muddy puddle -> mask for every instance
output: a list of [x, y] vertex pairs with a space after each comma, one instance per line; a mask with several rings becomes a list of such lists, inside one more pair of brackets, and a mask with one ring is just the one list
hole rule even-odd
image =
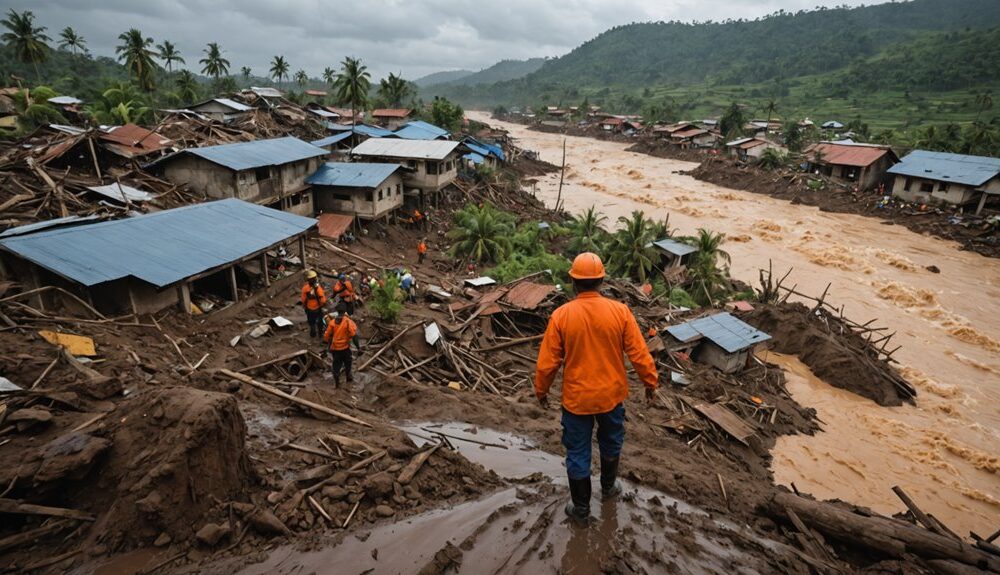
[[[802, 405], [816, 407], [811, 401], [829, 400], [827, 410], [865, 414], [869, 419], [843, 422], [844, 429], [891, 430], [862, 450], [845, 449], [846, 442], [837, 440], [831, 423], [827, 434], [793, 439], [819, 453], [851, 451], [852, 465], [863, 473], [850, 473], [850, 481], [830, 482], [827, 468], [809, 458], [776, 460], [775, 473], [783, 477], [799, 477], [795, 484], [827, 485], [815, 495], [840, 498], [882, 509], [896, 504], [889, 477], [877, 474], [883, 460], [898, 461], [899, 482], [925, 494], [955, 529], [993, 532], [1000, 514], [1000, 324], [995, 320], [1000, 299], [1000, 260], [958, 250], [957, 244], [923, 235], [864, 216], [821, 212], [815, 208], [710, 184], [679, 173], [693, 168], [696, 164], [624, 151], [628, 144], [529, 131], [525, 126], [489, 120], [487, 113], [470, 112], [470, 117], [508, 129], [519, 145], [540, 152], [541, 159], [559, 165], [565, 138], [567, 163], [563, 200], [567, 210], [578, 214], [595, 204], [608, 218], [608, 225], [638, 209], [659, 220], [669, 215], [669, 226], [685, 236], [702, 227], [726, 233], [735, 277], [756, 285], [759, 270], [772, 264], [776, 273], [794, 270], [788, 281], [803, 293], [819, 295], [830, 284], [827, 300], [861, 323], [874, 319], [894, 333], [892, 347], [902, 346], [893, 356], [920, 393], [915, 407], [888, 410], [832, 396], [797, 397]], [[555, 204], [560, 174], [538, 177], [537, 194], [550, 207]], [[926, 266], [937, 266], [941, 273], [931, 273]]]
[[436, 574], [449, 565], [458, 573], [544, 573], [595, 574], [610, 567], [648, 572], [753, 574], [774, 572], [778, 564], [771, 557], [784, 555], [784, 545], [759, 538], [748, 529], [711, 517], [708, 513], [666, 495], [626, 482], [623, 497], [602, 503], [596, 493], [592, 505], [592, 524], [585, 529], [568, 524], [563, 511], [566, 495], [562, 458], [539, 450], [531, 442], [518, 436], [466, 424], [425, 422], [399, 425], [419, 444], [439, 440], [438, 433], [447, 435], [448, 442], [468, 459], [520, 484], [477, 500], [429, 512], [317, 544], [306, 550], [291, 544], [271, 550], [264, 561], [237, 569], [232, 563], [207, 567], [206, 573], [238, 572], [243, 574], [370, 573], [415, 573], [430, 564]]

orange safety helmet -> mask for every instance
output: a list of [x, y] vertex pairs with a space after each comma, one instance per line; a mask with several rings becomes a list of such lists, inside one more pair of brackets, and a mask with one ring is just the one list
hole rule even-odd
[[574, 279], [580, 280], [599, 279], [605, 277], [605, 268], [601, 259], [598, 255], [591, 252], [585, 252], [580, 254], [574, 259], [569, 275]]

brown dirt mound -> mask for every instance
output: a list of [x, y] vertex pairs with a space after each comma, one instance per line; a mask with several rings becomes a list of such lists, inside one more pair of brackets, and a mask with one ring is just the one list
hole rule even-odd
[[746, 316], [745, 321], [771, 335], [773, 348], [780, 353], [797, 355], [819, 377], [831, 385], [847, 390], [872, 400], [883, 406], [900, 406], [903, 400], [896, 388], [893, 369], [887, 362], [875, 359], [859, 350], [863, 348], [864, 340], [844, 325], [843, 335], [835, 336], [825, 330], [822, 324], [812, 315], [807, 307], [799, 303], [793, 303], [780, 306], [761, 306]]
[[673, 159], [684, 161], [696, 162], [700, 162], [705, 159], [706, 154], [703, 150], [683, 149], [667, 143], [658, 138], [645, 137], [633, 145], [626, 149], [626, 151], [647, 154], [655, 157]]

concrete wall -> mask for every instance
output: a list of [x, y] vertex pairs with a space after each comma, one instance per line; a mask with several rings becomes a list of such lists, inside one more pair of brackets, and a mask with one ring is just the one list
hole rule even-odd
[[[215, 199], [234, 198], [265, 205], [273, 204], [285, 195], [297, 193], [306, 189], [305, 179], [316, 170], [325, 158], [319, 157], [277, 166], [269, 166], [235, 172], [225, 167], [192, 155], [187, 155], [168, 162], [163, 169], [164, 176], [173, 183], [187, 184], [193, 189]], [[311, 201], [308, 210], [295, 209], [294, 212], [304, 215], [312, 215]]]
[[[901, 176], [897, 175], [893, 183], [893, 195], [910, 202], [925, 203], [945, 203], [955, 205], [962, 205], [977, 200], [980, 192], [969, 186], [953, 183], [940, 182], [921, 178]], [[909, 180], [909, 189], [907, 189], [907, 180]]]
[[[371, 156], [357, 156], [366, 162], [385, 163], [397, 163], [412, 170], [403, 173], [403, 183], [409, 188], [418, 188], [426, 192], [435, 192], [445, 187], [453, 182], [457, 176], [460, 157], [458, 153], [451, 153], [443, 161], [430, 160], [406, 159]], [[437, 174], [430, 174], [430, 166], [435, 166]]]
[[369, 220], [381, 217], [403, 205], [403, 178], [397, 173], [390, 176], [377, 188], [315, 187], [314, 192], [317, 212], [336, 212], [354, 214], [360, 218]]
[[705, 341], [695, 348], [694, 357], [696, 361], [710, 365], [718, 369], [724, 373], [734, 373], [741, 370], [745, 365], [748, 359], [749, 349], [734, 353], [729, 353], [717, 345], [709, 341]]

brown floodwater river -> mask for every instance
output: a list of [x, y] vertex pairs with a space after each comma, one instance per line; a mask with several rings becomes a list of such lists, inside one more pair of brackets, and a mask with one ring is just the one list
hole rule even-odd
[[[839, 498], [889, 513], [904, 510], [890, 488], [900, 484], [917, 503], [961, 534], [973, 529], [984, 536], [1000, 526], [1000, 260], [958, 250], [957, 244], [857, 215], [825, 213], [815, 208], [702, 182], [678, 173], [693, 168], [695, 164], [624, 151], [626, 144], [530, 131], [524, 126], [490, 120], [487, 113], [469, 112], [470, 117], [508, 130], [521, 147], [539, 152], [542, 159], [559, 166], [565, 138], [567, 166], [563, 191], [564, 208], [575, 214], [595, 205], [615, 227], [617, 218], [638, 209], [659, 220], [669, 215], [670, 226], [683, 236], [705, 227], [728, 235], [724, 247], [732, 256], [732, 276], [756, 286], [759, 270], [772, 261], [776, 274], [795, 268], [787, 283], [803, 293], [819, 295], [831, 283], [827, 300], [861, 323], [872, 319], [896, 332], [892, 342], [903, 347], [895, 353], [903, 374], [920, 391], [915, 405], [888, 409], [819, 381], [798, 359], [769, 354], [768, 360], [782, 365], [788, 374], [790, 392], [801, 404], [816, 408], [825, 424], [822, 433], [781, 439], [773, 452], [775, 480], [823, 498]], [[536, 193], [549, 207], [555, 206], [559, 173], [538, 178]], [[942, 271], [937, 275], [924, 269], [932, 264]]]

